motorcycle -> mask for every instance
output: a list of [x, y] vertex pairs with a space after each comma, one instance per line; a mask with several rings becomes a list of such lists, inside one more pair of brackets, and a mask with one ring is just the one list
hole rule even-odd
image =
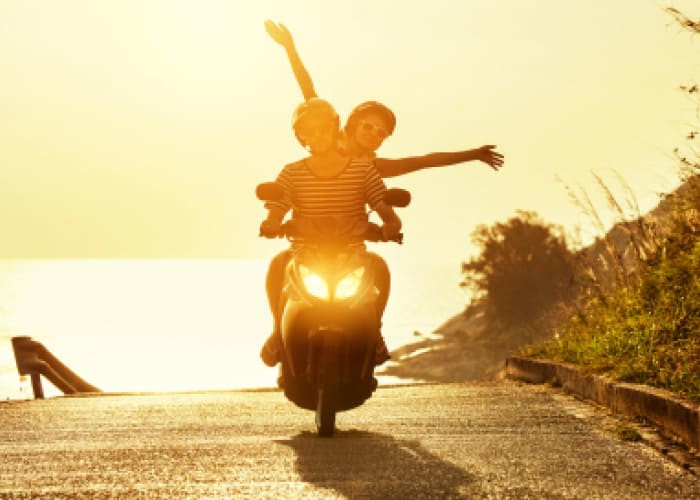
[[[297, 219], [283, 223], [278, 237], [285, 237], [292, 242], [293, 255], [285, 270], [283, 290], [286, 298], [281, 317], [282, 350], [279, 383], [287, 398], [301, 408], [315, 411], [315, 420], [318, 436], [331, 437], [335, 428], [336, 413], [360, 406], [372, 395], [378, 384], [374, 376], [375, 354], [380, 336], [376, 302], [379, 292], [375, 285], [371, 259], [363, 243], [386, 241], [379, 226], [366, 221], [359, 224], [330, 217], [311, 220]], [[256, 194], [263, 201], [276, 201], [282, 197], [282, 187], [275, 183], [265, 183], [258, 186]], [[396, 207], [406, 207], [410, 202], [410, 193], [400, 189], [389, 189], [384, 198], [384, 203]], [[392, 241], [402, 244], [402, 234]]]

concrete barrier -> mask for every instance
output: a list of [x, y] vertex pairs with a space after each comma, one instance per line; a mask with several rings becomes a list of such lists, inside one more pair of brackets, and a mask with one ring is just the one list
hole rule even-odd
[[669, 434], [677, 438], [694, 450], [700, 450], [700, 407], [688, 401], [682, 400], [668, 391], [639, 384], [616, 382], [599, 375], [585, 373], [579, 368], [573, 365], [545, 360], [513, 356], [506, 359], [506, 373], [508, 377], [522, 380], [533, 383], [554, 383], [579, 396], [610, 408], [614, 413], [634, 417], [643, 417]]

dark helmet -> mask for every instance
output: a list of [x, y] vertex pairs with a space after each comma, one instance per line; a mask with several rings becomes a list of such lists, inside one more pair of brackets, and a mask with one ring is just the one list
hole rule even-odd
[[292, 126], [296, 136], [300, 143], [304, 146], [306, 145], [300, 136], [298, 131], [298, 127], [301, 122], [308, 117], [315, 116], [322, 116], [327, 117], [335, 122], [335, 127], [339, 128], [339, 116], [331, 104], [327, 101], [317, 97], [313, 97], [300, 104], [295, 108], [292, 119]]
[[394, 113], [386, 106], [376, 101], [368, 101], [363, 103], [362, 103], [353, 109], [348, 118], [344, 128], [346, 134], [350, 135], [356, 128], [363, 115], [374, 113], [380, 115], [387, 121], [388, 129], [387, 131], [390, 136], [393, 132], [396, 124], [396, 118]]

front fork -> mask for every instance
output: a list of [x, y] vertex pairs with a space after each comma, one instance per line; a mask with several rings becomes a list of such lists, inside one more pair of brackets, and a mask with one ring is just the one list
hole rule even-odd
[[[316, 384], [320, 387], [338, 384], [349, 384], [352, 377], [350, 355], [350, 347], [353, 343], [353, 339], [346, 337], [352, 334], [342, 330], [330, 328], [319, 328], [309, 332], [308, 350], [306, 372], [307, 382]], [[360, 379], [364, 380], [372, 376], [374, 356], [377, 346], [377, 340], [375, 335], [365, 335], [364, 356], [360, 373]]]

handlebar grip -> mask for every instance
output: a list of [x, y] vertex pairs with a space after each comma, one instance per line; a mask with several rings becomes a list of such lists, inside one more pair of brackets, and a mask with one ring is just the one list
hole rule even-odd
[[386, 242], [393, 241], [401, 245], [403, 241], [403, 233], [399, 233], [395, 239], [389, 239], [385, 238], [382, 229], [382, 227], [374, 223], [369, 223], [366, 236], [366, 241], [382, 242]]

